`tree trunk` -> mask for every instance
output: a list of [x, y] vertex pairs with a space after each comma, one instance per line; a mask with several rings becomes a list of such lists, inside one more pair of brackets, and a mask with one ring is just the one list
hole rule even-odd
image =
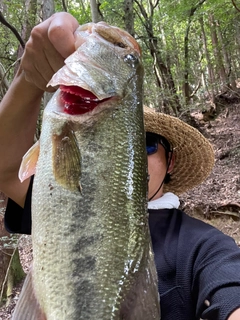
[[90, 0], [91, 12], [92, 18], [92, 22], [96, 23], [102, 20], [103, 20], [101, 15], [99, 9], [100, 4], [96, 1], [98, 0]]
[[[36, 23], [37, 7], [37, 0], [26, 0], [25, 2], [25, 6], [28, 13], [26, 16], [26, 19], [22, 24], [21, 36], [25, 44], [28, 39], [30, 35], [31, 31], [33, 27]], [[18, 47], [17, 58], [19, 59], [21, 58], [24, 48], [21, 46]], [[20, 59], [19, 62], [15, 64], [15, 74], [17, 71], [20, 63]]]
[[190, 100], [190, 94], [189, 75], [189, 34], [192, 21], [194, 15], [196, 11], [206, 0], [201, 0], [193, 7], [191, 9], [189, 13], [188, 21], [187, 26], [185, 33], [184, 42], [184, 66], [185, 64], [184, 71], [184, 88], [185, 104], [188, 105]]
[[41, 8], [42, 8], [41, 12], [42, 10], [42, 19], [43, 21], [47, 19], [52, 15], [55, 13], [55, 5], [54, 0], [43, 0], [42, 3]]
[[134, 36], [134, 22], [133, 5], [133, 0], [124, 0], [124, 11], [125, 13], [124, 17], [125, 23], [125, 28], [127, 32]]
[[[7, 272], [5, 274], [4, 278], [1, 279], [1, 288], [0, 303], [1, 305], [5, 304], [7, 307], [11, 299], [11, 297], [13, 292], [13, 288], [24, 279], [25, 275], [21, 265], [18, 248], [16, 247], [17, 248], [11, 247], [13, 248], [4, 249], [1, 254], [2, 256], [1, 264], [3, 264], [4, 268], [7, 268]], [[2, 272], [1, 275], [3, 275]]]
[[171, 72], [170, 68], [166, 65], [164, 63], [160, 55], [161, 54], [156, 52], [156, 47], [150, 42], [151, 53], [154, 59], [154, 70], [159, 86], [163, 88], [162, 89], [166, 90], [167, 95], [167, 99], [164, 100], [165, 104], [170, 106], [176, 116], [181, 111], [181, 107], [178, 95], [177, 95], [174, 81]]
[[[174, 52], [172, 52], [173, 57], [171, 62], [175, 65], [175, 70], [176, 68], [175, 74], [175, 78], [178, 79], [177, 84], [175, 83], [176, 88], [178, 92], [182, 90], [182, 80], [183, 76], [181, 64], [177, 50], [174, 50]], [[176, 35], [174, 31], [172, 29], [171, 36], [173, 43], [173, 47], [178, 48], [178, 45]], [[165, 40], [164, 31], [162, 31], [163, 37], [163, 39]], [[169, 60], [169, 66], [170, 64], [170, 57]], [[166, 47], [166, 42], [164, 41]]]
[[216, 58], [216, 73], [220, 72], [219, 73], [221, 81], [221, 86], [225, 86], [227, 83], [227, 77], [223, 63], [222, 58], [220, 47], [217, 35], [217, 29], [215, 20], [213, 14], [209, 14], [209, 19], [211, 27], [211, 37], [214, 54]]
[[[4, 223], [3, 214], [0, 217], [0, 305], [4, 304], [8, 304], [8, 302], [12, 294], [13, 287], [18, 283], [24, 278], [25, 274], [22, 268], [19, 256], [17, 245], [18, 236], [12, 236], [8, 233], [4, 227]], [[3, 201], [1, 204], [1, 211], [5, 211], [6, 198], [1, 192], [1, 197]]]
[[236, 90], [236, 85], [232, 70], [232, 67], [228, 52], [226, 49], [226, 45], [224, 44], [224, 40], [222, 34], [222, 32], [220, 26], [220, 21], [216, 21], [217, 31], [217, 35], [219, 39], [219, 41], [221, 45], [222, 51], [223, 53], [224, 63], [226, 67], [227, 85], [229, 88], [230, 86], [232, 90]]
[[[210, 80], [206, 81], [204, 71], [202, 74], [203, 82], [202, 80], [203, 86], [209, 93], [212, 100], [214, 97], [214, 88], [213, 88], [215, 81], [214, 77], [214, 73], [212, 67], [210, 56], [208, 49], [207, 40], [204, 27], [204, 22], [202, 16], [199, 20], [201, 28], [202, 37], [203, 41], [203, 45], [204, 51], [206, 57], [209, 79]], [[207, 82], [208, 84], [209, 82], [210, 93], [209, 91]]]
[[189, 39], [189, 34], [191, 21], [190, 17], [188, 23], [187, 28], [185, 33], [184, 42], [184, 66], [185, 64], [184, 71], [184, 92], [185, 102], [186, 106], [189, 105], [190, 97], [189, 78], [189, 45], [188, 47]]

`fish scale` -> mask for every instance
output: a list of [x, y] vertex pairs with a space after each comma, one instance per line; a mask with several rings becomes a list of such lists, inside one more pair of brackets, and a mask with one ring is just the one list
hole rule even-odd
[[[35, 298], [40, 309], [41, 319], [54, 320], [147, 320], [160, 319], [159, 302], [157, 287], [157, 278], [148, 225], [147, 200], [147, 163], [143, 122], [142, 97], [142, 66], [139, 57], [133, 60], [132, 55], [138, 56], [135, 46], [126, 49], [114, 47], [114, 54], [110, 54], [111, 59], [115, 59], [113, 65], [118, 65], [124, 78], [117, 81], [118, 74], [114, 74], [115, 81], [109, 81], [109, 75], [105, 69], [113, 70], [103, 66], [103, 77], [99, 78], [100, 69], [98, 66], [96, 82], [90, 84], [101, 91], [106, 87], [106, 92], [115, 92], [116, 96], [99, 104], [94, 110], [83, 115], [71, 115], [64, 113], [59, 105], [59, 89], [44, 110], [39, 156], [34, 179], [32, 197], [32, 235], [33, 249], [32, 284]], [[24, 304], [24, 293], [22, 293], [14, 320], [29, 320], [34, 318], [34, 311]], [[108, 26], [108, 32], [124, 41], [125, 33], [119, 29]], [[106, 54], [106, 38], [102, 43], [100, 38], [102, 26], [100, 22], [96, 41]], [[73, 62], [82, 55], [76, 51]], [[71, 62], [71, 57], [66, 60], [65, 70]], [[91, 79], [94, 79], [94, 69], [91, 65]], [[110, 43], [108, 50], [113, 50]], [[87, 69], [86, 60], [83, 67]], [[110, 61], [105, 57], [105, 63]], [[32, 316], [26, 317], [27, 312]]]

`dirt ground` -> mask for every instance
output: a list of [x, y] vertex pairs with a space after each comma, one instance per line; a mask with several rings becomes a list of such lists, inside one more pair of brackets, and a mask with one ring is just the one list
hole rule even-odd
[[226, 105], [221, 108], [221, 113], [212, 121], [207, 122], [203, 121], [198, 122], [201, 131], [204, 135], [212, 144], [214, 148], [216, 161], [213, 171], [206, 181], [199, 186], [181, 196], [181, 204], [182, 208], [185, 212], [219, 228], [221, 231], [229, 235], [235, 239], [236, 243], [240, 246], [240, 173], [239, 169], [240, 167], [240, 104]]
[[[235, 239], [236, 243], [240, 246], [240, 174], [239, 170], [240, 166], [240, 104], [226, 103], [220, 109], [220, 113], [216, 118], [209, 121], [205, 121], [201, 120], [202, 114], [198, 112], [193, 112], [195, 123], [198, 128], [210, 141], [213, 145], [216, 158], [216, 162], [213, 171], [209, 177], [204, 183], [187, 193], [181, 195], [181, 208], [187, 213], [217, 227], [223, 232], [229, 235]], [[28, 272], [32, 257], [31, 240], [31, 236], [21, 236], [19, 246], [22, 264], [25, 272]], [[11, 319], [11, 315], [20, 292], [22, 283], [15, 288], [8, 306], [3, 306], [0, 310], [0, 320], [4, 320]]]

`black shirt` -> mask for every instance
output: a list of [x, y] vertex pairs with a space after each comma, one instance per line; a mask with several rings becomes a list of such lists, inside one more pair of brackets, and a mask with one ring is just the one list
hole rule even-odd
[[[226, 320], [231, 313], [240, 306], [240, 250], [232, 238], [224, 234], [215, 228], [201, 221], [188, 216], [183, 212], [177, 209], [161, 209], [157, 210], [149, 209], [149, 224], [159, 281], [159, 288], [162, 320], [190, 320], [199, 319]], [[31, 185], [26, 200], [24, 210], [10, 199], [9, 200], [5, 215], [5, 224], [6, 228], [9, 232], [31, 234]]]

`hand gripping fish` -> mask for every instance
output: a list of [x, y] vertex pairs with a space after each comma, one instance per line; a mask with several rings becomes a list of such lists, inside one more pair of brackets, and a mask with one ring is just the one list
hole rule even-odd
[[142, 96], [143, 71], [140, 48], [137, 43], [127, 32], [102, 22], [96, 24], [90, 23], [79, 27], [76, 32], [76, 51], [66, 59], [65, 66], [55, 74], [49, 84], [60, 87], [44, 110], [42, 130], [39, 142], [24, 156], [19, 175], [21, 181], [33, 173], [35, 174], [32, 194], [32, 222], [33, 266], [27, 277], [13, 316], [13, 320], [151, 320], [160, 318], [157, 278], [148, 225], [148, 216], [146, 207], [147, 179], [147, 164], [143, 121]]

